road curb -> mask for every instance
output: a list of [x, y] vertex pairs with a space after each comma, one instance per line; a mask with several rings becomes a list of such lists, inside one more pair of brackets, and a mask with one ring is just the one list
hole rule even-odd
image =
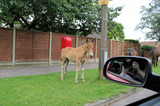
[[104, 100], [100, 100], [94, 103], [88, 103], [83, 106], [108, 106], [113, 103], [127, 97], [143, 89], [144, 88], [137, 88], [133, 90], [129, 90], [128, 93], [122, 93], [117, 97], [118, 96], [110, 98]]

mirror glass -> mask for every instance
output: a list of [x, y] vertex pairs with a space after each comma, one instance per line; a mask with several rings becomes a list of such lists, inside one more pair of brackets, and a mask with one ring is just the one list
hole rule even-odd
[[125, 57], [121, 58], [114, 58], [109, 60], [105, 66], [105, 71], [106, 77], [112, 80], [125, 83], [132, 84], [142, 84], [144, 81], [146, 74], [147, 69], [147, 65], [148, 61], [144, 59], [140, 58], [134, 58]]

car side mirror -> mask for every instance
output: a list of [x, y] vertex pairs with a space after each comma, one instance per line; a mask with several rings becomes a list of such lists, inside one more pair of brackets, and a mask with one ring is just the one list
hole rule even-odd
[[104, 66], [103, 73], [104, 77], [109, 80], [114, 82], [131, 86], [142, 87], [145, 85], [148, 77], [148, 75], [151, 71], [152, 67], [151, 61], [148, 59], [143, 57], [133, 56], [118, 56], [120, 57], [115, 57], [111, 58], [106, 62]]

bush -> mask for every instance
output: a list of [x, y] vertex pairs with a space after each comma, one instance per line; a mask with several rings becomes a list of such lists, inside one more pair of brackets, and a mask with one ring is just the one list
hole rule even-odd
[[127, 39], [123, 40], [127, 42], [135, 43], [139, 44], [139, 40]]
[[140, 48], [140, 52], [141, 56], [144, 56], [144, 51], [151, 51], [151, 49], [155, 46], [146, 45], [142, 45]]

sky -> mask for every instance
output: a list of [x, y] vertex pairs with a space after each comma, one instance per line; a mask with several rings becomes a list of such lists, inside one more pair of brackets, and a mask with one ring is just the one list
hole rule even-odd
[[135, 31], [135, 27], [140, 23], [141, 16], [140, 12], [141, 10], [141, 6], [146, 6], [153, 0], [112, 0], [111, 2], [110, 0], [108, 6], [111, 7], [115, 7], [113, 8], [120, 6], [124, 7], [123, 8], [121, 12], [121, 15], [116, 18], [115, 21], [121, 23], [124, 27], [125, 39], [133, 39], [141, 41], [149, 41], [149, 39], [146, 39], [145, 34], [144, 32], [143, 34], [141, 30]]

